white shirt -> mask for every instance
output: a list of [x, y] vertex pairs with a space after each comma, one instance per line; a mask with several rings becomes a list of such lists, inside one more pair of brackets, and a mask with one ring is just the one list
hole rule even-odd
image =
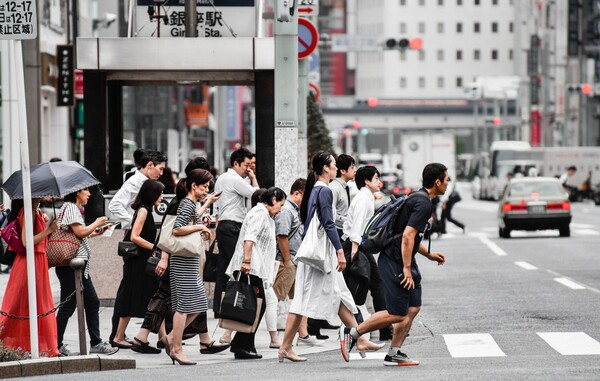
[[139, 190], [144, 182], [148, 179], [142, 172], [138, 171], [121, 186], [118, 192], [114, 195], [108, 206], [108, 208], [111, 214], [111, 220], [113, 220], [121, 222], [121, 228], [126, 229], [130, 228], [132, 219], [134, 214], [131, 204], [139, 192]]
[[337, 229], [343, 229], [345, 219], [348, 213], [349, 204], [348, 195], [346, 191], [346, 187], [350, 189], [347, 183], [340, 177], [339, 177], [330, 182], [329, 186], [332, 191], [333, 195], [333, 205], [335, 212], [335, 224]]
[[227, 172], [218, 177], [215, 186], [215, 193], [223, 192], [215, 205], [216, 213], [220, 221], [227, 220], [233, 221], [241, 223], [243, 222], [247, 212], [246, 199], [250, 199], [252, 195], [257, 189], [249, 184], [233, 169], [229, 168]]
[[274, 221], [270, 216], [264, 204], [259, 202], [255, 207], [250, 210], [245, 218], [241, 228], [235, 250], [226, 272], [228, 276], [233, 277], [233, 272], [241, 269], [242, 263], [244, 256], [244, 241], [253, 241], [253, 246], [250, 267], [250, 274], [260, 277], [263, 281], [266, 287], [272, 286], [274, 279], [274, 263], [276, 254], [275, 225]]
[[352, 200], [349, 208], [347, 217], [345, 220], [343, 228], [344, 235], [348, 237], [351, 241], [359, 244], [361, 243], [364, 230], [368, 222], [374, 214], [375, 206], [375, 198], [369, 187], [363, 186]]

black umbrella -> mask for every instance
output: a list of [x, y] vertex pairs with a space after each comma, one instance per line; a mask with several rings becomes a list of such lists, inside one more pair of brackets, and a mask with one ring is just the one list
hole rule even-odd
[[[42, 163], [31, 167], [30, 171], [32, 198], [41, 198], [46, 197], [59, 198], [82, 189], [96, 185], [100, 183], [92, 174], [90, 171], [77, 162], [73, 161], [56, 161], [58, 162]], [[13, 173], [4, 183], [2, 187], [11, 199], [23, 199], [22, 175], [22, 171], [20, 170]]]

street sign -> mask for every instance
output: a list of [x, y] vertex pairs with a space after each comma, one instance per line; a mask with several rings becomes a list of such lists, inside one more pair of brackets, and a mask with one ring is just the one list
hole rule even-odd
[[369, 36], [364, 36], [341, 34], [331, 34], [331, 52], [356, 52], [379, 51], [381, 48], [377, 37]]
[[293, 127], [296, 125], [295, 122], [296, 121], [291, 121], [279, 120], [276, 122], [276, 126], [279, 127]]
[[12, 40], [35, 39], [38, 33], [37, 26], [37, 3], [33, 0], [0, 0], [0, 40]]
[[302, 18], [298, 18], [298, 58], [303, 59], [311, 55], [317, 47], [319, 36], [315, 25], [306, 19]]
[[58, 67], [57, 90], [57, 106], [72, 106], [74, 102], [74, 53], [72, 45], [58, 45], [57, 48], [56, 62]]
[[298, 15], [301, 17], [307, 17], [318, 16], [319, 12], [319, 4], [318, 0], [299, 0], [298, 3]]

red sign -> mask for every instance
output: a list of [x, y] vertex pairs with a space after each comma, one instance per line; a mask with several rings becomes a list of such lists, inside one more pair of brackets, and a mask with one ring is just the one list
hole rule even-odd
[[83, 75], [83, 71], [79, 70], [75, 70], [74, 74], [75, 88], [75, 97], [79, 99], [83, 98], [84, 92]]
[[298, 18], [298, 58], [301, 59], [305, 58], [309, 56], [313, 53], [316, 48], [318, 44], [319, 36], [315, 25], [306, 19], [302, 18]]
[[530, 129], [531, 133], [530, 142], [533, 147], [539, 147], [541, 143], [541, 115], [539, 110], [533, 110], [530, 114]]

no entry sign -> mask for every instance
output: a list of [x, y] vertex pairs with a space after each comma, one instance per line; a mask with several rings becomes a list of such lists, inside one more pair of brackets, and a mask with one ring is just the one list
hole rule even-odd
[[317, 30], [313, 23], [303, 18], [298, 18], [298, 58], [303, 59], [311, 55], [317, 47], [319, 38]]

